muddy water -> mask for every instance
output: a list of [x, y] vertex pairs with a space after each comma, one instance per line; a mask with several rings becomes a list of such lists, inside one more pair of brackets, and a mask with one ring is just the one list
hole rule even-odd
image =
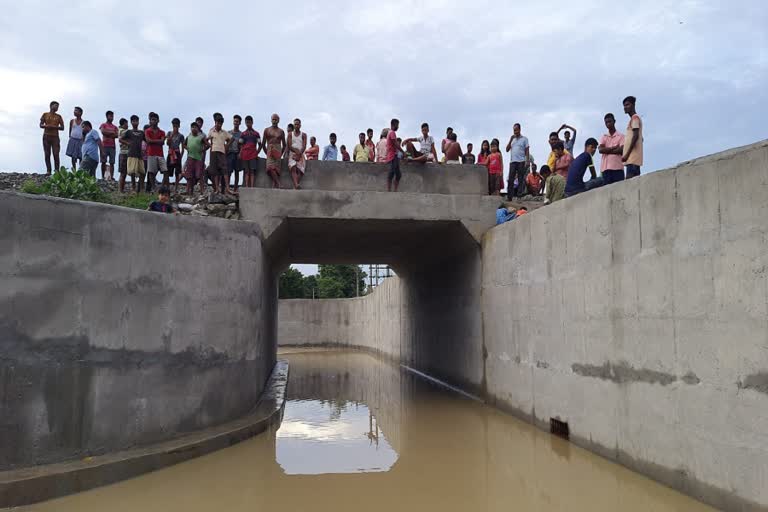
[[313, 351], [284, 354], [290, 361], [289, 399], [281, 427], [233, 447], [132, 480], [34, 506], [24, 510], [65, 512], [128, 511], [335, 511], [547, 511], [697, 512], [713, 509], [483, 405], [445, 391], [362, 353]]

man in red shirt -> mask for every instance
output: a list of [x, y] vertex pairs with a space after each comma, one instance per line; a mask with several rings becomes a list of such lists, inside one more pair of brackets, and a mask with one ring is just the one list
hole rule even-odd
[[389, 163], [390, 167], [387, 180], [387, 185], [388, 191], [392, 191], [394, 185], [394, 191], [397, 192], [400, 180], [402, 175], [400, 170], [398, 154], [400, 150], [397, 140], [396, 130], [399, 129], [399, 119], [392, 119], [389, 132], [387, 135], [387, 163]]
[[539, 196], [543, 194], [543, 180], [541, 176], [537, 171], [536, 163], [531, 163], [531, 172], [527, 175], [526, 179], [526, 183], [528, 194], [535, 196]]
[[164, 146], [166, 135], [164, 131], [158, 127], [159, 119], [158, 114], [151, 112], [149, 116], [150, 127], [145, 130], [145, 140], [147, 144], [147, 178], [146, 191], [150, 192], [156, 182], [156, 176], [158, 172], [166, 173], [167, 169], [164, 154]]
[[114, 114], [112, 111], [106, 111], [106, 122], [101, 124], [99, 129], [103, 138], [103, 150], [101, 160], [102, 179], [110, 181], [113, 181], [115, 161], [116, 157], [116, 139], [118, 136], [118, 128], [113, 124]]

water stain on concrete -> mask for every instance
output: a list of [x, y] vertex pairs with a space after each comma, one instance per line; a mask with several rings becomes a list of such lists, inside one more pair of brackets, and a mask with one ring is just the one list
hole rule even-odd
[[761, 393], [768, 394], [768, 372], [764, 371], [749, 375], [744, 379], [738, 382], [737, 382], [738, 389], [750, 389]]
[[639, 383], [660, 384], [664, 387], [677, 381], [678, 377], [672, 374], [644, 368], [636, 368], [630, 365], [626, 361], [612, 362], [608, 361], [601, 365], [581, 364], [575, 362], [572, 366], [572, 371], [581, 376], [597, 378], [614, 382], [618, 384], [629, 383]]

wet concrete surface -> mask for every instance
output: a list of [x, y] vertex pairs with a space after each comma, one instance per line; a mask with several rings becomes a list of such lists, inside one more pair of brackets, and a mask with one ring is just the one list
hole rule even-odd
[[320, 350], [296, 351], [281, 355], [290, 361], [291, 369], [285, 413], [281, 427], [224, 450], [118, 484], [20, 509], [28, 511], [219, 511], [300, 510], [323, 511], [556, 511], [693, 512], [714, 510], [679, 493], [534, 428], [492, 408], [450, 392], [365, 353]]

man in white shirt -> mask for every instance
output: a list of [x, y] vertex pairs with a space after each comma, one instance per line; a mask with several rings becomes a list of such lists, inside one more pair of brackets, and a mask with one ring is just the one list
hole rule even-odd
[[[404, 140], [402, 144], [406, 147], [406, 152], [410, 161], [421, 163], [432, 162], [437, 162], [437, 157], [434, 138], [429, 133], [429, 127], [428, 123], [423, 123], [421, 127], [421, 136]], [[419, 151], [415, 149], [414, 142], [418, 142], [420, 145]]]

